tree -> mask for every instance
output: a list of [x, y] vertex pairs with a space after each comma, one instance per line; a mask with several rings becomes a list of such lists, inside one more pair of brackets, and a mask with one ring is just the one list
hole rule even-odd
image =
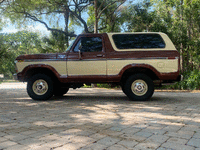
[[98, 33], [99, 31], [108, 32], [113, 32], [114, 30], [119, 31], [120, 31], [121, 17], [121, 13], [123, 8], [126, 8], [122, 6], [125, 2], [127, 0], [105, 0], [101, 1], [99, 0], [95, 0], [92, 6], [89, 7], [89, 11], [88, 12], [89, 16], [87, 22], [89, 29], [93, 31], [94, 33]]
[[[33, 0], [35, 1], [29, 0], [14, 0], [12, 1], [8, 0], [4, 0], [1, 2], [1, 6], [0, 8], [5, 16], [11, 19], [12, 23], [16, 23], [20, 26], [27, 24], [32, 24], [30, 23], [38, 22], [44, 25], [49, 31], [64, 34], [66, 38], [66, 42], [68, 47], [68, 37], [75, 37], [74, 31], [70, 31], [68, 30], [69, 22], [69, 18], [76, 18], [83, 26], [86, 33], [89, 33], [88, 29], [87, 24], [83, 18], [82, 19], [82, 14], [90, 3], [90, 1], [76, 0]], [[60, 20], [64, 20], [64, 29], [62, 29], [61, 25]]]
[[7, 44], [6, 46], [3, 42], [3, 37], [4, 36], [0, 35], [0, 62], [1, 60], [1, 63], [4, 58], [8, 58], [9, 56], [7, 50]]
[[[137, 3], [130, 3], [127, 8], [123, 10], [122, 15], [124, 19], [124, 30], [128, 32], [163, 32], [167, 34], [168, 34], [168, 27], [171, 26], [170, 19], [159, 15], [161, 13], [158, 11], [153, 9], [156, 3], [154, 3], [150, 0], [143, 0]], [[162, 11], [166, 12], [165, 9], [164, 10], [162, 6]]]
[[8, 52], [9, 50], [19, 54], [28, 54], [39, 53], [39, 51], [41, 47], [41, 41], [38, 34], [36, 33], [25, 31], [19, 31], [15, 33], [6, 34], [2, 34], [3, 38], [3, 43], [9, 46]]
[[155, 7], [155, 11], [167, 29], [167, 32], [170, 37], [181, 55], [182, 69], [182, 74], [184, 74], [184, 81], [179, 84], [179, 88], [190, 89], [200, 89], [199, 85], [200, 65], [200, 38], [199, 40], [200, 34], [200, 0], [163, 0], [165, 1], [154, 0]]
[[10, 58], [11, 58], [11, 53], [7, 52], [7, 50], [8, 46], [4, 44], [3, 45], [3, 40], [1, 39], [3, 39], [1, 35], [0, 36], [0, 74], [3, 74], [1, 73], [6, 74], [8, 72], [7, 65], [8, 64], [9, 65], [8, 63], [4, 63]]
[[12, 77], [12, 73], [13, 75], [15, 72], [14, 60], [15, 60], [18, 55], [25, 54], [30, 54], [37, 53], [41, 52], [42, 46], [41, 39], [40, 39], [38, 34], [26, 31], [20, 31], [16, 33], [4, 34], [0, 34], [0, 73], [2, 73], [6, 76]]
[[200, 11], [199, 13], [200, 7], [200, 0], [192, 0], [194, 1], [186, 0], [164, 0], [166, 1], [161, 1], [157, 2], [157, 5], [156, 10], [159, 15], [163, 20], [168, 28], [168, 32], [171, 38], [175, 44], [177, 49], [180, 51], [182, 58], [182, 68], [183, 72], [187, 72], [195, 67], [196, 68], [200, 67], [200, 63], [198, 63], [198, 61], [194, 62], [195, 59], [198, 58], [199, 51], [200, 47], [199, 48], [200, 26]]
[[65, 35], [57, 33], [56, 34], [55, 32], [51, 34], [50, 37], [43, 37], [42, 40], [42, 47], [40, 52], [45, 53], [49, 53], [49, 52], [53, 53], [58, 52], [64, 52], [67, 48], [66, 41], [65, 37], [66, 39]]
[[98, 26], [99, 20], [103, 13], [108, 9], [112, 7], [113, 9], [114, 7], [114, 11], [112, 10], [110, 14], [111, 15], [113, 15], [118, 8], [124, 3], [125, 3], [126, 0], [104, 0], [102, 1], [98, 0], [94, 0], [94, 14], [95, 18], [94, 25], [94, 33], [98, 33]]

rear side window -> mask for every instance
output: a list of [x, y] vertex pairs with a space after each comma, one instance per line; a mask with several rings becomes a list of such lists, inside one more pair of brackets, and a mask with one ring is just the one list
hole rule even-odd
[[118, 49], [140, 49], [157, 48], [165, 48], [165, 44], [162, 38], [159, 34], [116, 34], [112, 36], [115, 44]]

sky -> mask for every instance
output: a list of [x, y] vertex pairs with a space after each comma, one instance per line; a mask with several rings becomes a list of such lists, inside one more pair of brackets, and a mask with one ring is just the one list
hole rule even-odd
[[9, 24], [5, 27], [3, 29], [1, 32], [2, 33], [15, 33], [19, 31], [25, 30], [33, 32], [38, 32], [42, 34], [43, 35], [49, 35], [50, 33], [46, 28], [45, 26], [39, 23], [35, 24], [37, 25], [30, 25], [24, 28], [22, 28], [18, 29], [15, 25]]
[[[3, 18], [2, 22], [6, 22], [6, 24], [0, 32], [1, 33], [15, 33], [19, 31], [23, 31], [24, 30], [32, 32], [40, 33], [39, 35], [45, 36], [49, 36], [50, 35], [50, 31], [48, 31], [46, 27], [42, 24], [38, 22], [34, 22], [29, 24], [30, 25], [22, 26], [21, 28], [17, 28], [17, 26], [16, 25], [11, 23], [11, 21], [7, 18]], [[79, 27], [75, 26], [75, 34], [80, 34], [83, 30], [84, 28], [83, 27]], [[63, 28], [64, 28], [64, 18], [60, 17], [59, 21], [60, 19], [59, 26]], [[88, 16], [88, 14], [86, 13], [83, 14], [83, 19], [86, 20], [87, 20]], [[45, 18], [44, 20], [46, 20]], [[48, 22], [47, 20], [46, 22]]]

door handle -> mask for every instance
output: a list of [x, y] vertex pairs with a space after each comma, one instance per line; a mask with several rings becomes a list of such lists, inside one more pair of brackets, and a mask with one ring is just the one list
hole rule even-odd
[[98, 54], [97, 57], [103, 57], [103, 55], [102, 54]]

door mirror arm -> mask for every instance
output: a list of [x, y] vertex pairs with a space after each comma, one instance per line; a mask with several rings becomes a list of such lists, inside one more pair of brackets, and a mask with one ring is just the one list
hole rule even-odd
[[80, 61], [82, 58], [81, 54], [82, 56], [82, 54], [81, 50], [78, 50], [79, 56]]

